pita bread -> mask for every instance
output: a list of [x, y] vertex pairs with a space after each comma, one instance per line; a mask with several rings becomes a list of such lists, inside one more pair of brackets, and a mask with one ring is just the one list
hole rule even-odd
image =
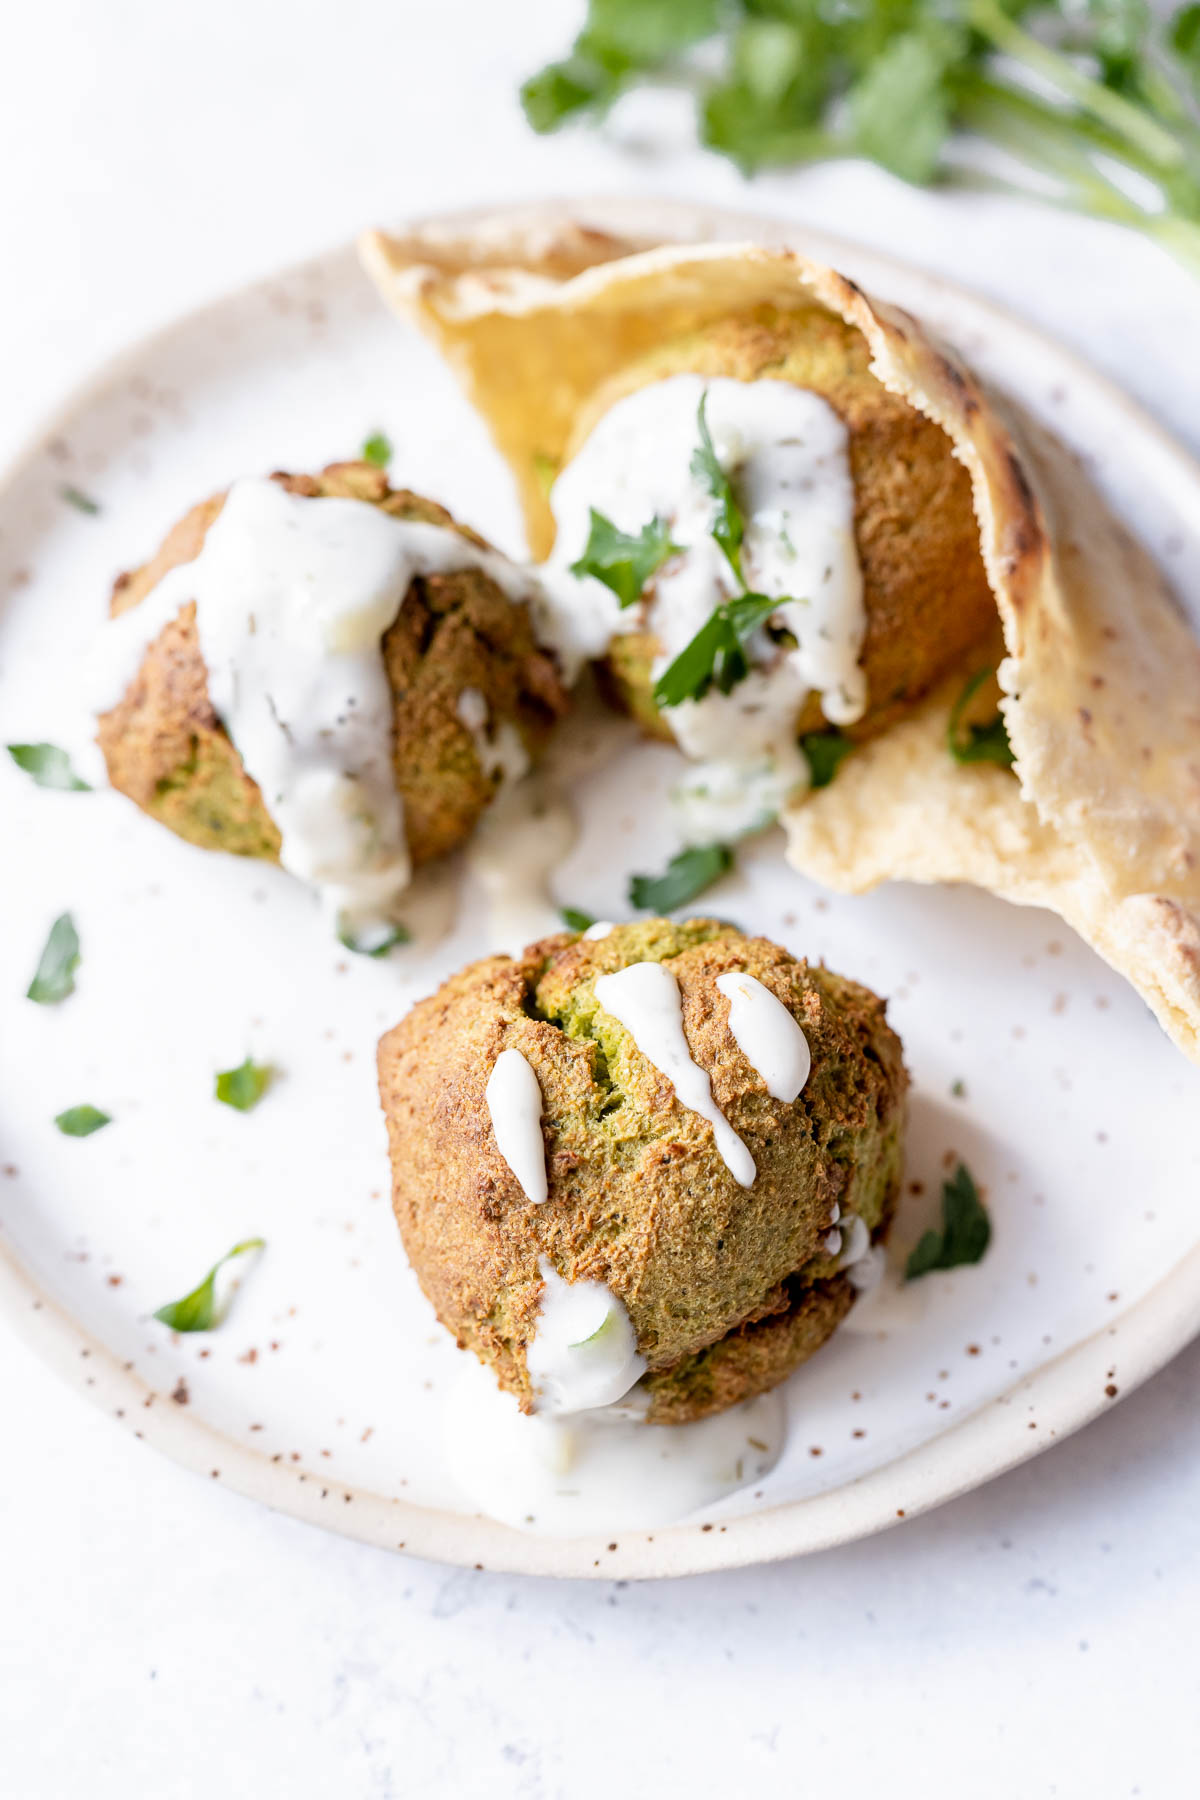
[[1200, 647], [1158, 567], [1109, 512], [1073, 455], [1016, 406], [980, 382], [956, 355], [903, 310], [868, 296], [854, 282], [790, 250], [749, 243], [652, 243], [652, 234], [596, 232], [548, 209], [431, 227], [401, 238], [374, 232], [363, 241], [364, 262], [390, 304], [431, 334], [463, 380], [518, 480], [533, 553], [544, 557], [554, 539], [544, 469], [561, 461], [579, 416], [599, 383], [657, 342], [758, 303], [822, 305], [864, 334], [876, 378], [942, 427], [970, 475], [982, 552], [1008, 652], [998, 672], [1015, 770], [957, 764], [946, 751], [946, 719], [962, 682], [952, 683], [844, 762], [833, 784], [806, 797], [785, 819], [790, 862], [836, 890], [862, 891], [886, 879], [971, 882], [1019, 904], [1051, 907], [1135, 985], [1179, 1047], [1200, 1062]]

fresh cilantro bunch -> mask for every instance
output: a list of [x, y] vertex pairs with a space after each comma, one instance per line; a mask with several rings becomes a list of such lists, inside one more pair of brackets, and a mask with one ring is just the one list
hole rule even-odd
[[[984, 139], [1035, 178], [1033, 190], [1045, 197], [1047, 176], [1060, 203], [1141, 229], [1200, 273], [1200, 0], [1163, 15], [1143, 0], [668, 0], [589, 0], [586, 23], [568, 56], [531, 77], [521, 92], [526, 115], [535, 130], [549, 132], [576, 115], [602, 113], [625, 88], [641, 82], [686, 83], [696, 91], [701, 139], [748, 171], [843, 156], [866, 157], [914, 184], [948, 179], [964, 163], [963, 144]], [[711, 75], [713, 45], [721, 55], [719, 73]]]

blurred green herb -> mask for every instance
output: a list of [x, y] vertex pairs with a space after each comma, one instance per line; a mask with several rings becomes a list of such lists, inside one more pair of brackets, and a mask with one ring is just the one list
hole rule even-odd
[[800, 747], [809, 765], [811, 788], [816, 789], [823, 788], [831, 783], [841, 762], [854, 748], [854, 742], [836, 729], [804, 734], [800, 739]]
[[378, 469], [386, 469], [392, 459], [393, 447], [390, 439], [383, 432], [377, 432], [366, 439], [361, 448], [361, 459]]
[[93, 499], [75, 486], [68, 484], [60, 487], [59, 493], [62, 500], [79, 512], [89, 516], [98, 515], [101, 510], [100, 505]]
[[54, 1123], [62, 1134], [71, 1137], [81, 1138], [89, 1136], [111, 1122], [111, 1116], [87, 1103], [69, 1108], [55, 1117]]
[[39, 1004], [58, 1004], [74, 991], [74, 975], [80, 963], [80, 942], [70, 913], [62, 915], [54, 921], [41, 955], [35, 975], [27, 991], [27, 998]]
[[560, 911], [560, 915], [566, 928], [571, 931], [581, 933], [585, 932], [597, 922], [593, 916], [580, 910], [569, 907], [562, 907]]
[[973, 1179], [965, 1165], [960, 1162], [951, 1178], [942, 1185], [942, 1228], [926, 1230], [909, 1257], [906, 1266], [906, 1280], [912, 1280], [930, 1272], [978, 1263], [986, 1252], [991, 1238], [990, 1220]]
[[691, 472], [706, 488], [716, 503], [716, 513], [710, 528], [711, 534], [723, 552], [740, 587], [746, 591], [741, 565], [741, 548], [744, 537], [744, 519], [726, 472], [716, 455], [706, 418], [707, 394], [706, 389], [699, 402], [697, 423], [701, 441], [691, 459]]
[[[566, 59], [533, 75], [521, 92], [528, 122], [541, 133], [553, 130], [574, 116], [603, 113], [626, 87], [646, 82], [688, 87], [696, 94], [701, 140], [748, 171], [845, 156], [868, 157], [907, 181], [923, 184], [961, 178], [1024, 191], [1142, 230], [1200, 273], [1200, 6], [1193, 0], [1171, 12], [1140, 0], [749, 0], [590, 0], [583, 29]], [[998, 149], [1010, 174], [995, 174], [962, 146], [974, 139]]]
[[388, 928], [384, 934], [377, 938], [358, 935], [346, 925], [342, 925], [337, 932], [338, 942], [351, 953], [375, 959], [381, 959], [389, 954], [392, 949], [411, 942], [411, 933], [404, 925], [397, 923]]
[[989, 666], [977, 672], [968, 680], [951, 711], [947, 726], [947, 743], [951, 754], [960, 764], [991, 762], [1003, 767], [1011, 767], [1014, 759], [1003, 716], [998, 710], [992, 718], [983, 723], [969, 722], [963, 725], [963, 716], [980, 687], [994, 672]]
[[13, 762], [40, 786], [49, 789], [64, 791], [90, 791], [90, 785], [74, 773], [67, 752], [55, 745], [43, 742], [34, 744], [10, 744], [6, 747]]
[[255, 1064], [248, 1056], [239, 1067], [216, 1074], [214, 1088], [215, 1098], [220, 1102], [242, 1112], [252, 1110], [264, 1095], [271, 1081], [272, 1071], [271, 1066]]
[[554, 457], [540, 451], [533, 454], [532, 461], [534, 476], [543, 495], [548, 498], [559, 471], [559, 461]]
[[228, 1314], [232, 1296], [220, 1307], [216, 1298], [216, 1276], [227, 1263], [250, 1252], [263, 1249], [266, 1241], [259, 1237], [253, 1237], [240, 1242], [215, 1263], [198, 1286], [181, 1299], [165, 1305], [154, 1313], [154, 1318], [174, 1330], [181, 1332], [207, 1331], [218, 1327]]
[[733, 852], [724, 844], [688, 847], [673, 857], [662, 875], [655, 877], [636, 875], [632, 877], [629, 890], [630, 904], [636, 909], [663, 915], [690, 902], [730, 870], [734, 862]]
[[580, 558], [569, 566], [576, 576], [591, 575], [608, 587], [617, 597], [623, 610], [639, 601], [647, 581], [670, 557], [679, 553], [681, 547], [673, 543], [666, 522], [657, 515], [635, 536], [622, 532], [604, 515], [591, 507], [588, 541]]

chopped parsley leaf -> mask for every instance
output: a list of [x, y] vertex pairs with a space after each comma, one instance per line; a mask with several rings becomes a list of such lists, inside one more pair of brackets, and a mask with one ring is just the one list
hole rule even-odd
[[265, 1248], [265, 1239], [253, 1237], [238, 1243], [214, 1264], [200, 1284], [181, 1299], [164, 1305], [153, 1314], [154, 1318], [177, 1332], [207, 1331], [218, 1327], [228, 1314], [232, 1296], [219, 1306], [216, 1297], [216, 1276], [227, 1263], [247, 1253]]
[[811, 788], [816, 789], [823, 788], [831, 783], [841, 762], [854, 748], [853, 741], [836, 729], [802, 735], [800, 746], [809, 765]]
[[51, 928], [34, 977], [27, 991], [27, 998], [39, 1004], [58, 1004], [74, 991], [74, 975], [80, 963], [80, 943], [71, 915], [67, 912], [55, 920]]
[[98, 515], [101, 511], [100, 504], [75, 486], [67, 484], [59, 489], [60, 497], [77, 511], [90, 516]]
[[735, 858], [730, 848], [721, 844], [685, 848], [672, 858], [663, 874], [656, 877], [636, 875], [630, 880], [629, 903], [636, 909], [663, 915], [690, 902], [732, 868]]
[[670, 708], [687, 700], [700, 700], [714, 684], [725, 695], [750, 672], [745, 646], [755, 629], [785, 602], [769, 596], [745, 593], [720, 604], [706, 622], [657, 679], [652, 693], [657, 706]]
[[583, 933], [596, 923], [595, 917], [585, 912], [571, 907], [562, 907], [560, 911], [560, 916], [568, 930], [579, 933]]
[[926, 1230], [909, 1257], [906, 1266], [906, 1280], [912, 1280], [930, 1272], [979, 1263], [986, 1251], [991, 1237], [990, 1220], [972, 1177], [964, 1164], [960, 1162], [951, 1178], [942, 1184], [942, 1228]]
[[56, 1116], [54, 1122], [60, 1132], [69, 1137], [81, 1138], [89, 1136], [111, 1122], [111, 1116], [87, 1103], [69, 1108]]
[[378, 940], [368, 936], [357, 936], [347, 925], [340, 928], [337, 934], [338, 942], [346, 949], [355, 954], [378, 960], [388, 955], [392, 949], [411, 942], [411, 934], [405, 926], [396, 922]]
[[258, 1065], [248, 1057], [238, 1067], [216, 1074], [214, 1086], [215, 1099], [241, 1112], [252, 1110], [262, 1098], [270, 1083], [273, 1071], [269, 1065]]
[[999, 711], [986, 723], [967, 722], [963, 729], [963, 715], [981, 686], [995, 671], [985, 666], [968, 680], [951, 711], [947, 727], [947, 742], [951, 755], [961, 764], [991, 762], [1003, 767], [1011, 767], [1014, 759], [1004, 719]]
[[393, 447], [390, 439], [383, 432], [377, 432], [368, 437], [363, 443], [361, 451], [361, 459], [377, 469], [386, 469], [392, 459]]
[[744, 519], [727, 474], [716, 455], [706, 417], [707, 389], [699, 402], [697, 420], [701, 441], [691, 459], [691, 472], [705, 487], [716, 503], [716, 513], [710, 529], [712, 536], [721, 549], [740, 587], [746, 589], [741, 566], [741, 549], [745, 531]]
[[617, 596], [622, 609], [632, 606], [640, 599], [646, 583], [669, 558], [680, 553], [682, 547], [673, 543], [667, 523], [656, 514], [636, 536], [622, 532], [603, 514], [591, 507], [589, 538], [581, 556], [569, 566], [575, 576], [593, 575]]
[[74, 773], [67, 752], [53, 744], [43, 742], [34, 744], [8, 744], [7, 750], [14, 763], [40, 786], [49, 789], [64, 791], [90, 791], [90, 785]]

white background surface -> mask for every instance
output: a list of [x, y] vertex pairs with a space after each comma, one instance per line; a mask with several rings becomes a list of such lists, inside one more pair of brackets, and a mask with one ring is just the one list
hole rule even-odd
[[[742, 1795], [761, 1784], [785, 1795], [1033, 1797], [1187, 1796], [1196, 1792], [1200, 1591], [1200, 1349], [1194, 1349], [1081, 1436], [988, 1489], [877, 1541], [782, 1567], [646, 1587], [567, 1586], [455, 1572], [384, 1556], [269, 1515], [156, 1459], [68, 1394], [0, 1327], [0, 1792], [9, 1800], [234, 1794], [376, 1796]], [[21, 10], [7, 0], [0, 79], [4, 283], [0, 289], [0, 460], [103, 356], [180, 309], [382, 219], [490, 198], [623, 189], [746, 203], [734, 172], [678, 145], [657, 155], [585, 135], [538, 141], [518, 117], [515, 82], [568, 38], [575, 9], [559, 4], [313, 2], [76, 0]], [[1200, 449], [1200, 366], [1193, 345], [1200, 287], [1133, 238], [1007, 201], [914, 194], [872, 171], [846, 166], [755, 184], [748, 203], [863, 238], [1002, 299], [1090, 357]]]

